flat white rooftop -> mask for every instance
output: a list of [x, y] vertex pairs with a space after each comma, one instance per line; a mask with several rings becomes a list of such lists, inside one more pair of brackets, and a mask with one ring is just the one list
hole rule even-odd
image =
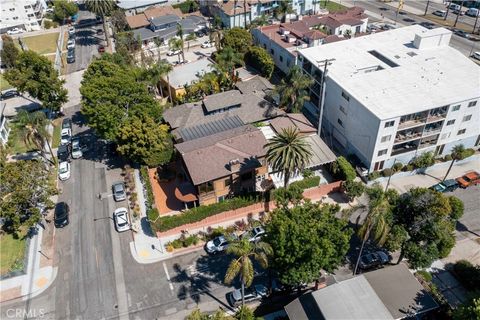
[[[418, 25], [413, 25], [397, 29], [360, 37], [346, 41], [342, 41], [311, 48], [301, 49], [300, 53], [315, 65], [317, 61], [333, 58], [337, 59], [329, 67], [328, 76], [342, 87], [348, 94], [352, 96], [382, 120], [476, 98], [480, 97], [480, 67], [468, 58], [448, 45], [452, 32], [442, 27], [430, 30]], [[414, 45], [420, 41], [419, 49]]]

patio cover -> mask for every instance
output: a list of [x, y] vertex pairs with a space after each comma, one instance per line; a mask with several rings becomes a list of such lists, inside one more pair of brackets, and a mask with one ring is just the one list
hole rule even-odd
[[305, 136], [306, 141], [310, 144], [312, 150], [313, 156], [307, 168], [314, 168], [332, 162], [336, 160], [336, 156], [317, 134], [313, 134], [315, 135]]

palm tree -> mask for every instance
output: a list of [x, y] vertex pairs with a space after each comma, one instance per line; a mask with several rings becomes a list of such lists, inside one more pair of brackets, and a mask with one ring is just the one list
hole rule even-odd
[[304, 103], [310, 99], [308, 92], [308, 88], [313, 84], [313, 80], [307, 75], [302, 73], [300, 67], [295, 66], [291, 68], [289, 73], [285, 79], [282, 79], [281, 83], [275, 87], [270, 96], [275, 97], [279, 97], [280, 106], [285, 108], [287, 112], [297, 112], [301, 110]]
[[182, 26], [179, 24], [177, 24], [177, 34], [176, 34], [179, 38], [179, 43], [181, 46], [181, 48], [182, 60], [185, 61], [184, 50], [184, 34]]
[[244, 305], [244, 293], [245, 287], [249, 287], [252, 283], [254, 276], [254, 271], [252, 257], [264, 268], [268, 268], [268, 256], [272, 254], [272, 249], [269, 244], [261, 241], [257, 242], [250, 242], [248, 238], [246, 237], [240, 240], [234, 241], [227, 247], [227, 253], [236, 256], [231, 262], [226, 272], [224, 282], [229, 285], [238, 276], [240, 276], [242, 297], [242, 305]]
[[177, 54], [178, 60], [179, 64], [180, 62], [180, 54], [184, 55], [183, 54], [182, 48], [183, 50], [183, 40], [178, 38], [171, 38], [169, 41], [169, 46], [170, 50], [175, 51], [181, 51]]
[[113, 0], [85, 0], [84, 4], [85, 4], [86, 8], [93, 13], [102, 18], [103, 24], [104, 33], [107, 40], [109, 43], [109, 39], [106, 26], [105, 16], [109, 15], [116, 7], [116, 2]]
[[190, 41], [193, 41], [197, 39], [196, 35], [194, 34], [196, 33], [190, 33], [192, 34], [188, 34], [186, 38], [187, 43], [188, 47], [187, 46], [187, 51], [189, 51], [190, 47]]
[[[375, 243], [382, 245], [384, 244], [390, 231], [390, 227], [388, 222], [391, 211], [391, 206], [387, 196], [381, 188], [378, 188], [375, 192], [370, 193], [369, 211], [363, 223], [358, 232], [359, 237], [362, 239], [362, 243], [355, 267], [354, 271], [354, 275], [356, 274], [365, 243], [369, 238], [373, 239]], [[373, 196], [374, 193], [377, 196]]]
[[225, 47], [221, 52], [216, 55], [216, 61], [221, 70], [223, 70], [228, 76], [231, 82], [235, 84], [235, 67], [238, 65], [244, 65], [244, 61], [240, 53], [236, 52], [233, 48], [229, 47]]
[[163, 77], [164, 77], [169, 74], [168, 73], [172, 71], [173, 67], [167, 62], [159, 59], [156, 63], [146, 68], [145, 71], [144, 76], [148, 81], [154, 88], [156, 93], [158, 92], [158, 88], [159, 88], [160, 88], [159, 92], [162, 97], [163, 97], [163, 89], [161, 85], [159, 87], [159, 83]]
[[463, 144], [459, 144], [459, 145], [454, 146], [451, 153], [452, 160], [446, 174], [443, 179], [442, 182], [445, 181], [445, 180], [449, 174], [453, 165], [456, 160], [462, 160], [464, 157], [465, 152], [465, 148]]
[[291, 0], [283, 0], [285, 1], [280, 1], [280, 2], [279, 6], [275, 9], [277, 17], [280, 16], [281, 16], [281, 22], [283, 22], [284, 23], [288, 14], [294, 13], [294, 9], [293, 11]]
[[222, 30], [218, 29], [214, 29], [216, 30], [212, 30], [209, 35], [209, 39], [210, 41], [215, 43], [215, 47], [217, 52], [222, 50], [221, 42], [223, 38], [223, 34]]
[[162, 59], [161, 58], [161, 48], [160, 48], [163, 43], [159, 38], [154, 38], [153, 40], [156, 46], [157, 46], [158, 60]]
[[281, 133], [271, 139], [265, 146], [267, 149], [267, 153], [266, 157], [267, 161], [272, 167], [274, 171], [280, 171], [284, 179], [284, 187], [287, 188], [290, 176], [302, 171], [308, 164], [313, 155], [311, 147], [302, 135], [300, 135], [297, 129], [293, 127], [288, 127], [290, 128], [283, 129]]
[[[49, 140], [50, 136], [46, 128], [48, 122], [45, 114], [39, 111], [32, 113], [30, 113], [25, 110], [20, 110], [17, 116], [17, 122], [20, 127], [20, 134], [23, 141], [27, 144], [31, 144], [35, 146], [40, 152], [43, 158], [49, 162], [54, 165], [56, 163], [56, 159], [53, 153]], [[45, 154], [45, 144], [48, 148], [48, 152], [52, 155], [50, 160]]]

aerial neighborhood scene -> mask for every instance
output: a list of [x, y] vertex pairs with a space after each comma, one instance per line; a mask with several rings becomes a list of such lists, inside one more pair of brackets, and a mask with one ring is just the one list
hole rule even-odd
[[480, 320], [480, 0], [0, 0], [0, 319], [263, 320], [368, 320], [373, 319]]

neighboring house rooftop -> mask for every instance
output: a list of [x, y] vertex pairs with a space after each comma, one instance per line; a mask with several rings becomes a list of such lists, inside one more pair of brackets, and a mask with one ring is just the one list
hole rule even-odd
[[381, 120], [393, 118], [407, 114], [423, 111], [461, 101], [478, 98], [480, 94], [480, 67], [457, 50], [448, 45], [452, 32], [444, 28], [427, 29], [419, 25], [409, 26], [321, 46], [299, 50], [301, 54], [310, 61], [314, 62], [325, 59], [336, 58], [329, 68], [329, 77], [341, 86], [344, 92], [362, 104]]
[[375, 319], [401, 319], [413, 314], [417, 315], [439, 307], [435, 301], [422, 286], [403, 263], [363, 274], [302, 296], [286, 306], [285, 310], [291, 320], [342, 319], [346, 320]]
[[139, 28], [148, 26], [150, 23], [146, 16], [143, 14], [137, 14], [139, 15], [127, 16], [126, 15], [126, 20], [128, 24], [131, 29], [137, 29]]
[[309, 134], [317, 132], [317, 128], [314, 127], [303, 114], [299, 113], [291, 113], [289, 114], [285, 114], [284, 116], [275, 118], [270, 121], [270, 124], [277, 133], [281, 133], [285, 129], [291, 127], [295, 127], [299, 133], [304, 134]]
[[240, 170], [261, 166], [257, 158], [265, 156], [266, 151], [264, 147], [267, 142], [260, 130], [251, 125], [246, 125], [241, 127], [236, 128], [175, 145], [175, 147], [182, 156], [184, 162], [193, 184], [197, 185], [223, 177], [230, 175], [234, 171], [230, 164], [233, 161], [237, 161], [240, 166]]
[[181, 21], [181, 18], [176, 15], [171, 14], [167, 14], [169, 15], [160, 16], [153, 18], [150, 19], [151, 24], [152, 24], [155, 26], [163, 26], [161, 25], [176, 23]]
[[226, 109], [231, 107], [236, 106], [240, 107], [242, 98], [241, 92], [237, 90], [231, 90], [223, 92], [207, 96], [203, 100], [203, 104], [205, 108], [208, 113], [213, 112], [219, 110]]
[[148, 26], [150, 23], [151, 19], [167, 15], [174, 15], [178, 17], [182, 17], [183, 15], [180, 9], [176, 9], [171, 6], [154, 6], [147, 9], [143, 12], [139, 14], [131, 16], [126, 16], [127, 23], [131, 29], [135, 29]]
[[259, 76], [255, 76], [247, 80], [238, 82], [235, 84], [236, 88], [243, 94], [255, 94], [263, 97], [270, 91], [274, 89], [274, 86], [266, 78]]
[[144, 27], [142, 28], [136, 29], [132, 31], [135, 39], [139, 38], [140, 36], [140, 40], [144, 41], [145, 40], [149, 40], [155, 38], [169, 38], [175, 36], [177, 32], [177, 30], [176, 26], [172, 27], [157, 31], [153, 31], [149, 28]]
[[195, 61], [174, 67], [172, 71], [168, 74], [170, 86], [176, 89], [182, 88], [186, 85], [190, 85], [194, 81], [198, 80], [198, 76], [209, 72], [213, 71], [212, 66], [211, 68], [212, 61], [206, 58], [202, 58]]
[[116, 3], [118, 7], [125, 10], [129, 10], [137, 8], [141, 8], [158, 4], [166, 3], [169, 1], [165, 0], [117, 0]]
[[180, 128], [174, 131], [175, 140], [183, 142], [196, 139], [215, 134], [220, 132], [225, 131], [245, 125], [241, 119], [237, 115], [232, 117], [227, 117], [212, 121], [206, 123], [184, 128]]

